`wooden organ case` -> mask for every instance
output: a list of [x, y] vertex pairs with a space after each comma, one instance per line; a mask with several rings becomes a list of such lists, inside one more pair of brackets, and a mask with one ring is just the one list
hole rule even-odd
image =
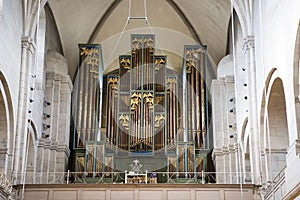
[[[115, 180], [112, 172], [125, 172], [133, 159], [139, 159], [144, 166], [144, 170], [150, 172], [167, 172], [168, 176], [158, 174], [158, 182], [174, 182], [194, 176], [205, 168], [205, 158], [209, 148], [208, 142], [209, 138], [208, 125], [209, 121], [208, 112], [207, 90], [205, 81], [206, 67], [206, 50], [201, 46], [185, 46], [184, 50], [183, 67], [181, 74], [167, 68], [167, 57], [163, 55], [155, 55], [155, 35], [131, 35], [131, 55], [119, 55], [119, 69], [104, 76], [101, 64], [101, 50], [100, 46], [79, 46], [80, 52], [80, 68], [78, 73], [77, 106], [75, 113], [74, 150], [74, 169], [86, 178], [94, 178], [104, 177], [106, 181]], [[89, 55], [84, 52], [98, 47], [98, 54]], [[97, 65], [91, 61], [91, 56], [97, 57]], [[88, 81], [86, 75], [97, 71], [92, 80], [89, 74]]]

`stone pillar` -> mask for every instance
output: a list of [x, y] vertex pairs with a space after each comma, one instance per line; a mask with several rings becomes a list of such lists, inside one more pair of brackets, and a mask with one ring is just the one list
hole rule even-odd
[[71, 100], [72, 84], [70, 79], [69, 76], [64, 76], [61, 80], [60, 98], [59, 113], [59, 119], [58, 124], [59, 122], [57, 139], [58, 145], [57, 156], [58, 156], [56, 160], [57, 162], [56, 168], [57, 172], [65, 172], [67, 168], [66, 164], [70, 155], [69, 144], [70, 132], [70, 128], [71, 104]]
[[48, 173], [48, 183], [52, 184], [55, 183], [54, 181], [56, 177], [56, 173], [55, 175], [56, 169], [56, 154], [57, 146], [58, 146], [56, 141], [51, 141], [50, 148], [50, 152], [51, 152], [49, 156], [50, 156], [49, 158], [49, 162], [48, 166], [49, 164]]
[[32, 63], [35, 50], [35, 47], [31, 38], [23, 35], [22, 40], [21, 59], [21, 63], [19, 87], [19, 97], [18, 102], [17, 121], [16, 134], [14, 144], [15, 142], [15, 147], [13, 155], [13, 164], [12, 168], [14, 179], [15, 184], [21, 183], [24, 179], [23, 174], [24, 170], [26, 167], [25, 165], [26, 151], [24, 143], [26, 143], [27, 137], [26, 139], [27, 125], [28, 127], [27, 119], [28, 111], [27, 113], [28, 107], [29, 102], [30, 104], [29, 97], [29, 82], [30, 78], [34, 78], [34, 74], [32, 77], [29, 71], [33, 63]]
[[230, 157], [230, 153], [228, 145], [227, 147], [223, 147], [224, 156], [223, 161], [224, 159], [224, 171], [223, 171], [225, 178], [225, 182], [223, 183], [228, 183], [228, 184], [232, 182], [231, 176], [230, 171], [231, 173]]
[[223, 150], [218, 148], [214, 148], [213, 153], [213, 155], [216, 165], [216, 183], [221, 184], [227, 183], [226, 182], [226, 178], [225, 173], [221, 173], [225, 171], [224, 155], [224, 151]]
[[55, 164], [56, 156], [55, 152], [56, 150], [57, 137], [59, 113], [59, 106], [60, 98], [59, 100], [60, 84], [60, 75], [56, 75], [56, 73], [54, 72], [46, 72], [46, 76], [45, 97], [45, 104], [44, 113], [50, 115], [50, 118], [44, 119], [44, 124], [46, 124], [50, 126], [50, 128], [46, 129], [44, 133], [45, 134], [47, 138], [45, 139], [49, 141], [49, 161], [48, 166], [46, 170], [49, 176], [50, 181], [54, 178], [54, 174], [56, 166]]
[[45, 146], [44, 139], [42, 138], [37, 142], [36, 155], [36, 174], [35, 181], [36, 179], [35, 183], [42, 183], [43, 174], [42, 173], [44, 166], [43, 168], [44, 162], [44, 144]]
[[[54, 154], [60, 154], [57, 152], [59, 148], [64, 147], [68, 148], [69, 144], [70, 123], [71, 101], [71, 97], [72, 85], [71, 81], [69, 77], [55, 72], [47, 72], [46, 75], [47, 79], [46, 90], [46, 101], [49, 101], [51, 104], [51, 109], [49, 112], [51, 116], [49, 135], [50, 139], [51, 139], [52, 143], [55, 147], [53, 147], [51, 152]], [[57, 165], [57, 156], [51, 156], [50, 165], [50, 169], [53, 173], [55, 168], [59, 172], [63, 172], [65, 169], [65, 163], [61, 166]]]
[[246, 67], [248, 70], [248, 84], [249, 90], [247, 99], [249, 103], [249, 116], [248, 121], [250, 129], [249, 130], [249, 136], [250, 156], [252, 179], [253, 183], [257, 184], [261, 184], [260, 171], [260, 147], [258, 121], [258, 111], [256, 79], [255, 53], [254, 42], [254, 36], [248, 36], [244, 41], [243, 49], [246, 57]]
[[50, 170], [52, 166], [50, 166], [50, 162], [51, 152], [50, 147], [51, 149], [51, 141], [47, 139], [46, 138], [44, 145], [44, 151], [43, 160], [42, 177], [42, 183], [44, 184], [48, 183], [49, 170]]
[[215, 162], [216, 167], [217, 183], [232, 183], [232, 181], [237, 181], [236, 174], [237, 164], [237, 151], [235, 147], [236, 143], [235, 137], [236, 133], [236, 118], [233, 112], [229, 112], [235, 107], [235, 96], [234, 83], [233, 76], [227, 75], [221, 77], [217, 80], [213, 80], [211, 89], [212, 99], [212, 109], [214, 141], [214, 151], [213, 151]]
[[69, 145], [70, 129], [71, 103], [71, 93], [73, 88], [72, 83], [67, 71], [68, 66], [64, 57], [56, 52], [49, 52], [47, 58], [46, 83], [46, 88], [45, 101], [50, 103], [50, 105], [45, 107], [45, 112], [51, 116], [46, 123], [50, 125], [50, 127], [47, 133], [50, 141], [51, 141], [49, 149], [50, 149], [47, 173], [49, 174], [48, 179], [51, 183], [57, 176], [59, 176], [67, 170], [68, 159], [70, 155]]

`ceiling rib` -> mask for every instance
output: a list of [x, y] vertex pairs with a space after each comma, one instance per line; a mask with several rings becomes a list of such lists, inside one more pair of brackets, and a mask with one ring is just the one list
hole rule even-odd
[[[191, 23], [188, 19], [184, 13], [179, 7], [173, 0], [166, 0], [169, 4], [181, 18], [193, 37], [194, 40], [201, 45], [204, 46], [194, 28]], [[104, 24], [110, 15], [119, 4], [122, 0], [115, 0], [109, 7], [104, 14], [97, 24], [90, 37], [88, 41], [88, 43], [93, 43], [93, 42]]]
[[180, 17], [183, 21], [183, 22], [187, 27], [193, 37], [194, 40], [202, 46], [206, 46], [204, 45], [203, 45], [198, 34], [197, 33], [191, 23], [188, 19], [184, 13], [179, 7], [173, 0], [166, 0], [175, 11]]
[[93, 42], [95, 39], [100, 30], [110, 15], [119, 4], [122, 0], [115, 0], [109, 7], [98, 22], [91, 35], [88, 41], [88, 43], [93, 43]]

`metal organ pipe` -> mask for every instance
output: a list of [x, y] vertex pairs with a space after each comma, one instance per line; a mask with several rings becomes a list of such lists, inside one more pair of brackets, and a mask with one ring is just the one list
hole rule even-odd
[[201, 114], [200, 110], [201, 110], [200, 104], [199, 91], [201, 91], [200, 84], [200, 79], [201, 79], [199, 71], [199, 65], [197, 65], [196, 82], [196, 109], [197, 123], [196, 127], [197, 135], [197, 142], [196, 140], [197, 147], [200, 147], [201, 146], [200, 142], [201, 126]]
[[206, 130], [206, 115], [205, 111], [206, 107], [205, 102], [206, 96], [205, 92], [206, 93], [205, 81], [203, 75], [204, 77], [205, 60], [205, 56], [204, 52], [201, 52], [200, 54], [201, 56], [200, 63], [201, 75], [202, 75], [201, 80], [201, 103], [202, 121], [201, 131], [202, 133], [202, 143], [203, 141], [202, 147], [205, 148], [206, 148], [205, 144]]
[[196, 72], [194, 65], [191, 70], [191, 78], [190, 82], [191, 90], [190, 96], [191, 100], [190, 98], [191, 104], [191, 132], [192, 140], [195, 140], [195, 120], [196, 116], [195, 115], [195, 110], [196, 112], [195, 108], [194, 95], [195, 97], [194, 91], [197, 86], [195, 85], [194, 80], [194, 76]]
[[177, 112], [176, 99], [176, 90], [177, 92], [176, 87], [176, 78], [174, 81], [172, 89], [173, 89], [172, 95], [173, 97], [173, 116], [172, 114], [173, 120], [173, 139], [172, 137], [173, 141], [174, 146], [175, 145], [176, 137], [177, 119], [177, 114], [176, 110]]

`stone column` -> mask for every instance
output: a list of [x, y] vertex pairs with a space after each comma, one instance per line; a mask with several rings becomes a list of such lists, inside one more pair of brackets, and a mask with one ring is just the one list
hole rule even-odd
[[45, 143], [43, 138], [42, 138], [37, 142], [36, 155], [36, 174], [35, 181], [36, 179], [35, 183], [42, 183], [43, 174], [42, 173], [44, 166], [43, 168], [44, 162], [44, 147]]
[[68, 160], [70, 153], [69, 147], [70, 127], [71, 105], [71, 93], [73, 88], [72, 83], [67, 71], [68, 66], [64, 57], [56, 52], [49, 52], [47, 58], [46, 83], [46, 96], [45, 100], [50, 102], [51, 105], [47, 111], [51, 116], [49, 121], [50, 127], [49, 134], [49, 138], [51, 141], [50, 148], [51, 152], [49, 156], [49, 166], [48, 171], [49, 175], [49, 182], [56, 178], [56, 176], [61, 176], [65, 172], [67, 168]]
[[52, 71], [52, 72], [47, 71], [46, 74], [45, 100], [45, 104], [44, 113], [50, 115], [50, 118], [44, 119], [44, 123], [51, 126], [49, 128], [45, 130], [45, 134], [47, 134], [47, 136], [46, 140], [49, 140], [49, 162], [46, 164], [48, 165], [46, 169], [47, 173], [48, 173], [48, 177], [50, 180], [54, 178], [54, 172], [56, 167], [55, 163], [56, 157], [57, 136], [59, 120], [59, 114], [60, 98], [59, 100], [60, 86], [61, 76]]
[[226, 183], [226, 178], [225, 173], [221, 173], [225, 171], [224, 155], [224, 151], [223, 150], [218, 148], [214, 148], [213, 152], [213, 156], [216, 164], [216, 181], [218, 184], [222, 184]]
[[225, 157], [223, 149], [224, 140], [223, 136], [224, 136], [223, 126], [224, 128], [223, 111], [223, 94], [224, 82], [221, 80], [214, 80], [213, 79], [211, 88], [212, 102], [212, 109], [213, 133], [214, 148], [213, 153], [214, 161], [215, 159], [216, 175], [217, 183], [226, 183], [225, 170], [225, 166], [224, 157]]
[[256, 74], [255, 57], [254, 36], [248, 36], [244, 41], [243, 49], [246, 57], [246, 66], [248, 69], [248, 82], [249, 92], [247, 97], [249, 104], [249, 116], [248, 120], [250, 129], [249, 128], [250, 155], [252, 178], [253, 183], [257, 184], [261, 184], [260, 171], [260, 147], [258, 121], [258, 108], [257, 97]]
[[14, 179], [15, 184], [21, 183], [24, 179], [23, 175], [19, 176], [21, 172], [23, 174], [24, 170], [26, 167], [25, 165], [26, 151], [24, 143], [26, 143], [26, 135], [28, 123], [27, 124], [28, 104], [30, 103], [29, 98], [29, 82], [30, 78], [35, 78], [34, 74], [30, 74], [30, 69], [33, 63], [33, 58], [35, 51], [35, 47], [31, 38], [23, 35], [22, 40], [21, 59], [21, 63], [19, 87], [19, 96], [18, 103], [17, 120], [16, 135], [14, 139], [15, 147], [13, 154], [13, 164], [12, 168]]
[[235, 139], [233, 138], [236, 134], [236, 119], [234, 114], [229, 111], [233, 108], [235, 103], [234, 100], [235, 99], [234, 92], [234, 83], [233, 76], [228, 75], [217, 80], [213, 80], [212, 85], [212, 115], [213, 119], [214, 141], [214, 155], [216, 168], [217, 180], [218, 183], [232, 183], [233, 179], [236, 183], [236, 178], [232, 178], [237, 175], [232, 173], [238, 168], [236, 168], [237, 162], [236, 150], [234, 147], [235, 143]]
[[69, 155], [70, 155], [69, 145], [70, 131], [70, 127], [71, 105], [71, 100], [72, 84], [70, 79], [69, 76], [63, 76], [61, 82], [60, 98], [59, 113], [59, 120], [58, 133], [57, 138], [58, 146], [56, 164], [56, 168], [57, 172], [65, 172]]
[[51, 145], [51, 141], [47, 139], [45, 141], [44, 150], [43, 163], [44, 161], [43, 165], [42, 172], [43, 179], [42, 177], [42, 183], [44, 184], [48, 183], [48, 179], [50, 166], [49, 163], [50, 165], [51, 149], [50, 151]]

